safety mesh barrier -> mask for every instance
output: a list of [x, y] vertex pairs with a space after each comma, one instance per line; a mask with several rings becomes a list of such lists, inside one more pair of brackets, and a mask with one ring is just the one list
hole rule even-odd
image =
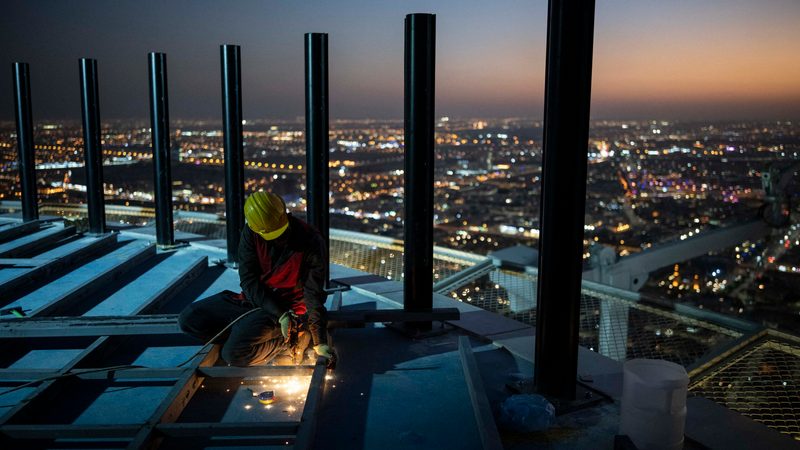
[[220, 223], [211, 222], [193, 219], [179, 219], [174, 222], [175, 230], [198, 235], [205, 236], [210, 239], [226, 239], [226, 229], [224, 222]]
[[[730, 342], [740, 336], [739, 332], [710, 323], [611, 295], [584, 289], [581, 297], [579, 339], [580, 345], [619, 361], [637, 358], [662, 359], [689, 366], [720, 346]], [[454, 289], [448, 294], [453, 298], [531, 325], [535, 325], [536, 275], [497, 269], [491, 273], [479, 279]]]
[[[370, 242], [358, 238], [350, 237], [332, 236], [330, 240], [330, 255], [331, 263], [345, 266], [384, 277], [390, 280], [403, 280], [403, 248], [401, 242], [385, 240]], [[433, 277], [434, 283], [475, 264], [471, 261], [442, 255], [438, 256], [434, 252]]]
[[777, 339], [770, 337], [756, 341], [741, 351], [719, 362], [688, 387], [692, 394], [707, 398], [778, 431], [789, 435], [800, 442], [800, 339], [783, 335], [786, 338]]
[[[226, 223], [223, 217], [208, 213], [189, 213], [176, 209], [173, 213], [174, 219], [174, 230], [197, 235], [210, 239], [226, 239]], [[155, 226], [155, 209], [150, 207], [128, 207], [117, 205], [107, 204], [105, 216], [108, 224], [116, 224], [124, 226], [137, 227]], [[74, 222], [80, 228], [89, 224], [86, 220], [86, 205], [69, 205], [45, 204], [40, 207], [40, 213], [59, 216]]]
[[583, 346], [619, 361], [640, 358], [667, 360], [688, 367], [709, 355], [741, 336], [740, 332], [711, 323], [644, 304], [584, 289], [581, 300], [579, 343]]
[[[715, 350], [741, 336], [740, 332], [686, 316], [584, 288], [581, 299], [579, 339], [582, 346], [619, 361], [637, 358], [665, 359], [688, 367]], [[500, 269], [495, 269], [487, 274], [458, 286], [444, 294], [453, 298], [531, 325], [536, 325], [536, 275]], [[398, 242], [383, 242], [366, 238], [342, 240], [338, 237], [331, 237], [331, 262], [392, 279], [402, 279], [402, 245]], [[434, 281], [439, 281], [473, 264], [468, 261], [459, 261], [434, 253]]]

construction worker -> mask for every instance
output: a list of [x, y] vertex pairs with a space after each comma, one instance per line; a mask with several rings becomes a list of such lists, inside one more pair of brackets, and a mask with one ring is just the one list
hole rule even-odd
[[331, 359], [334, 352], [326, 342], [325, 301], [324, 283], [328, 268], [325, 245], [320, 233], [305, 222], [286, 213], [286, 207], [280, 196], [268, 192], [255, 192], [247, 198], [244, 208], [246, 223], [241, 236], [238, 252], [241, 293], [226, 291], [192, 303], [180, 313], [179, 322], [181, 329], [186, 333], [207, 342], [233, 321], [239, 318], [221, 337], [225, 339], [220, 356], [231, 366], [246, 366], [266, 363], [282, 353], [301, 359], [311, 340], [316, 354]]

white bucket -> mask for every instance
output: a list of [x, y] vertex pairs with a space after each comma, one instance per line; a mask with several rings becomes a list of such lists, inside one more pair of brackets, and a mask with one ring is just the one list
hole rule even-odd
[[640, 450], [678, 450], [683, 447], [687, 389], [689, 378], [684, 368], [677, 364], [662, 360], [634, 359], [624, 363], [623, 391], [621, 403], [620, 434], [627, 435]]

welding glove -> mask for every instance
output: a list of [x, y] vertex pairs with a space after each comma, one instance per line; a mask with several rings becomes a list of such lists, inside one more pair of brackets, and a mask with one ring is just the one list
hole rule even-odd
[[288, 339], [289, 330], [289, 326], [291, 319], [296, 315], [291, 311], [287, 311], [280, 317], [278, 321], [280, 325], [281, 331], [282, 337], [283, 335], [284, 340]]
[[313, 347], [314, 350], [317, 355], [329, 359], [333, 357], [333, 349], [328, 346], [327, 344], [320, 344]]

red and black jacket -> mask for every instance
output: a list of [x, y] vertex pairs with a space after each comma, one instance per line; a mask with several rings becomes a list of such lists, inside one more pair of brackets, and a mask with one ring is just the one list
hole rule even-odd
[[328, 265], [323, 238], [317, 230], [301, 220], [289, 215], [288, 242], [283, 249], [271, 245], [246, 225], [243, 230], [238, 248], [240, 285], [243, 291], [237, 298], [248, 300], [274, 316], [276, 321], [284, 313], [290, 310], [301, 316], [307, 313], [307, 321], [314, 345], [326, 342], [325, 323], [325, 303], [324, 281], [327, 275]]

